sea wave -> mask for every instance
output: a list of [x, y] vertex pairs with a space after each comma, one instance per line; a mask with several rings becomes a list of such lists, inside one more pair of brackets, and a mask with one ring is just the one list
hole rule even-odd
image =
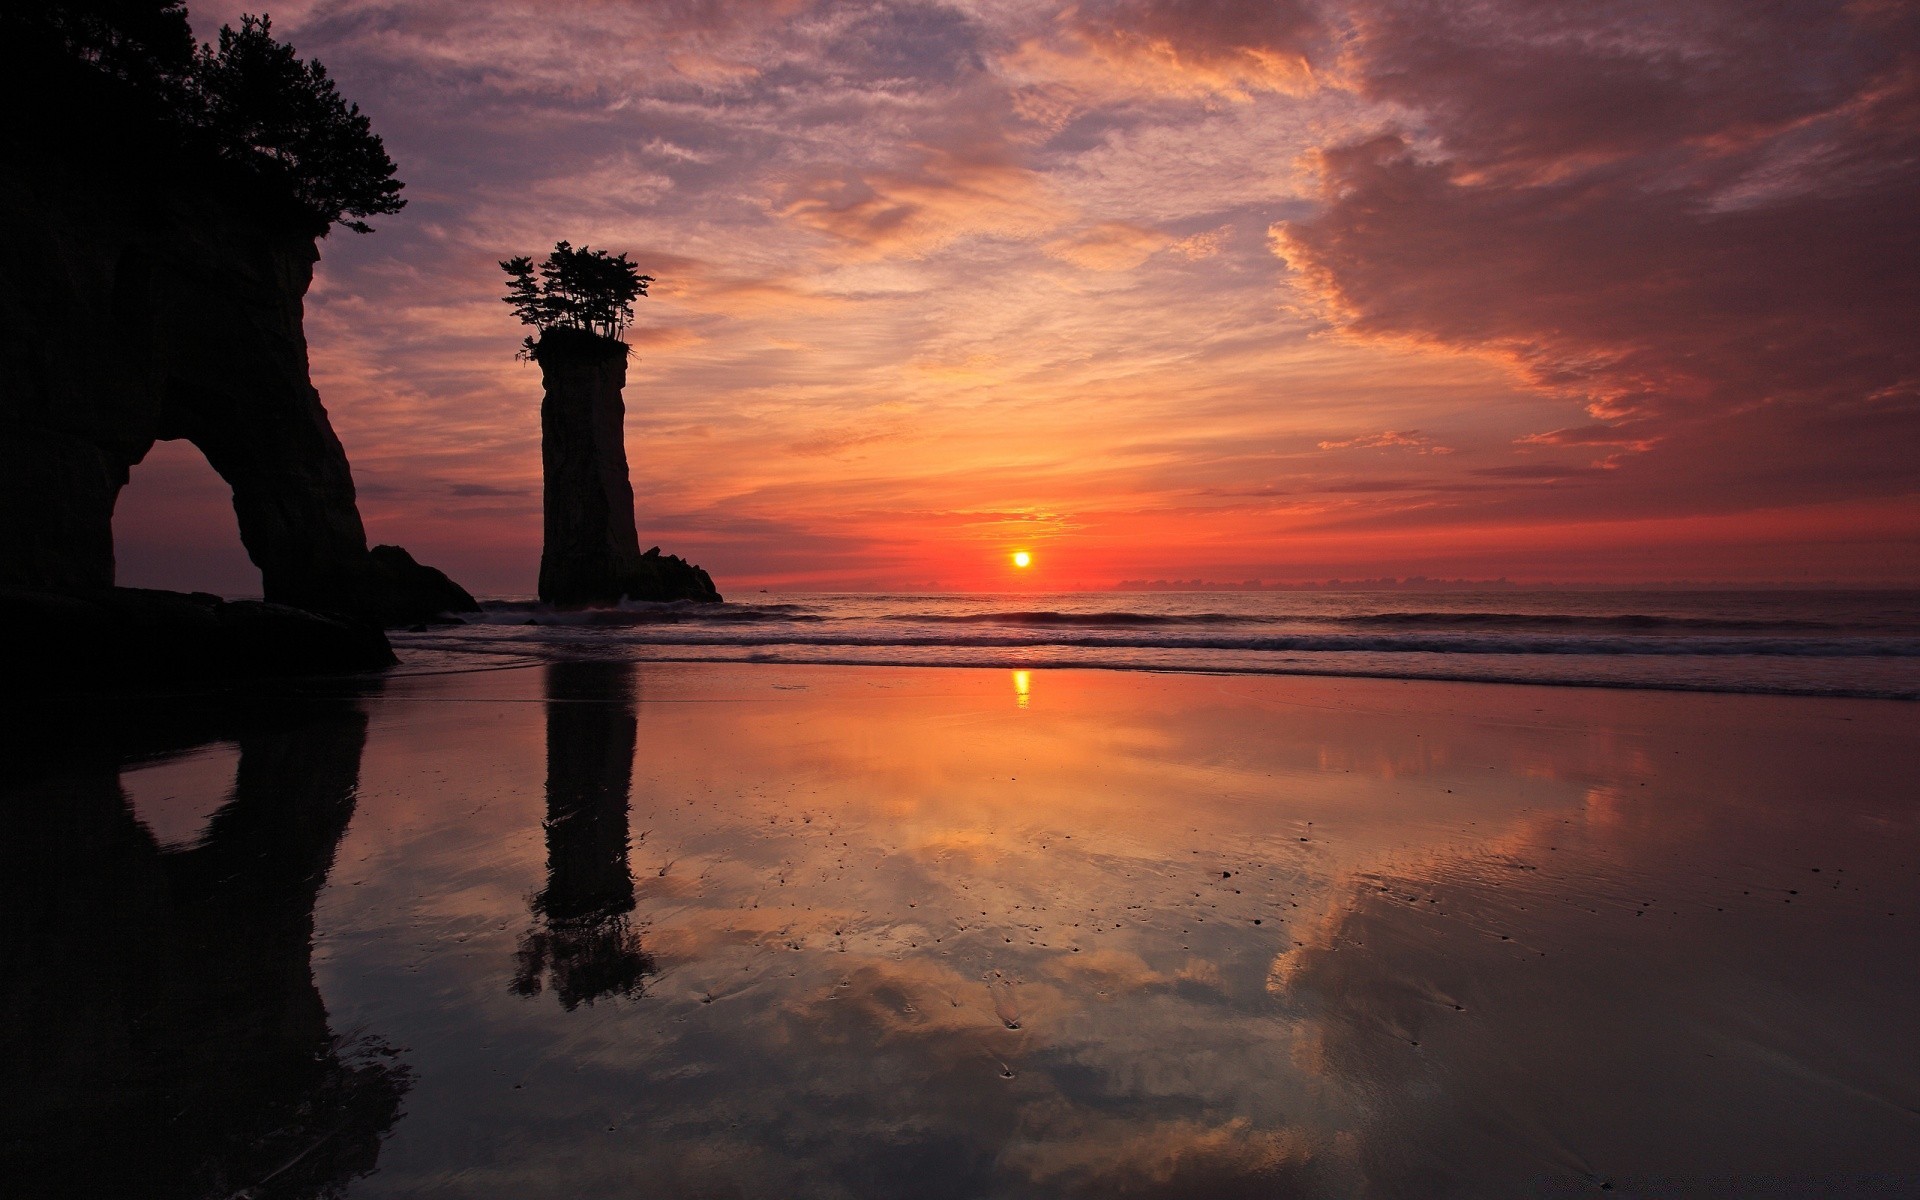
[[1642, 593], [1451, 596], [1193, 594], [1156, 600], [1131, 594], [967, 595], [791, 594], [723, 604], [628, 604], [606, 609], [558, 612], [528, 600], [493, 601], [466, 623], [395, 635], [410, 669], [449, 669], [572, 658], [1034, 668], [1065, 668], [1348, 676], [1913, 699], [1920, 696], [1920, 597], [1913, 594]]
[[1027, 627], [1172, 627], [1292, 624], [1308, 623], [1340, 626], [1614, 630], [1643, 632], [1667, 630], [1692, 632], [1831, 631], [1845, 628], [1833, 622], [1816, 620], [1683, 617], [1653, 614], [1561, 614], [1491, 611], [1425, 611], [1303, 616], [1222, 613], [1157, 613], [1126, 611], [1068, 612], [1045, 610], [1013, 610], [955, 614], [895, 613], [879, 618], [890, 622], [941, 625], [1003, 625]]
[[962, 612], [929, 611], [921, 608], [890, 612], [833, 613], [816, 604], [782, 603], [712, 605], [684, 602], [660, 604], [626, 603], [612, 608], [560, 611], [532, 602], [490, 602], [477, 621], [489, 624], [579, 625], [605, 627], [675, 625], [727, 627], [790, 624], [876, 624], [882, 626], [1126, 629], [1269, 628], [1276, 626], [1476, 631], [1490, 629], [1549, 632], [1570, 630], [1625, 633], [1750, 634], [1920, 632], [1912, 622], [1855, 627], [1844, 622], [1803, 618], [1702, 617], [1647, 613], [1552, 613], [1513, 611], [1398, 611], [1359, 613], [1154, 612], [1127, 610], [1076, 611], [1045, 609], [988, 609]]
[[610, 627], [690, 624], [720, 626], [818, 622], [830, 619], [802, 604], [735, 605], [688, 602], [656, 603], [625, 602], [615, 607], [559, 611], [534, 601], [488, 601], [480, 614], [462, 619], [469, 624]]
[[1829, 631], [1844, 628], [1835, 622], [1803, 619], [1748, 619], [1721, 617], [1689, 617], [1649, 614], [1560, 614], [1512, 612], [1471, 612], [1420, 611], [1367, 614], [1334, 618], [1342, 622], [1370, 626], [1409, 627], [1445, 626], [1560, 629], [1571, 628], [1634, 631], [1670, 630], [1681, 631]]
[[[1330, 652], [1593, 655], [1920, 657], [1920, 637], [1667, 637], [1628, 635], [1518, 636], [1464, 632], [1401, 634], [1339, 633], [1246, 634], [1237, 636], [1115, 633], [996, 633], [914, 632], [864, 628], [818, 632], [764, 629], [737, 632], [715, 628], [630, 626], [617, 633], [602, 629], [598, 635], [636, 645], [722, 646], [735, 645], [850, 647], [911, 647], [1006, 648], [1050, 646], [1096, 649], [1113, 648], [1283, 652]], [[571, 613], [564, 619], [540, 619], [529, 624], [555, 633], [604, 623], [577, 621]]]
[[936, 667], [1010, 670], [1081, 669], [1233, 675], [1329, 677], [1919, 701], [1920, 681], [1902, 660], [1844, 660], [1787, 657], [1698, 659], [1623, 656], [1563, 657], [1368, 654], [1277, 655], [1224, 651], [1197, 654], [1179, 649], [1109, 647], [1092, 651], [1044, 644], [1026, 647], [856, 646], [733, 643], [700, 645], [616, 643], [584, 637], [556, 642], [415, 639], [407, 648], [403, 675], [527, 667], [558, 658], [632, 659], [663, 664], [744, 663], [862, 667]]

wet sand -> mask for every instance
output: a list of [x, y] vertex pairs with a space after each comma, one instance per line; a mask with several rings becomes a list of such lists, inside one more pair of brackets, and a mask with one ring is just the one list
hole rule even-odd
[[1909, 1196], [1920, 1186], [1920, 715], [1910, 703], [1381, 681], [1036, 671], [589, 663], [387, 680], [362, 694], [252, 697], [194, 720], [180, 703], [125, 711], [92, 753], [53, 758], [7, 788], [7, 1057], [15, 1066], [5, 1154], [24, 1195], [67, 1195], [135, 1178], [159, 1195], [310, 1195], [337, 1183], [351, 1196], [1560, 1196]]

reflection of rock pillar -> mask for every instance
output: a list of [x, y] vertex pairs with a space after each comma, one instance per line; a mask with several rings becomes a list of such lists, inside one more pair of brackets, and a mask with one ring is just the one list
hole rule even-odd
[[633, 510], [634, 503], [624, 443], [624, 404], [627, 346], [616, 340], [555, 330], [543, 334], [537, 353], [545, 387], [542, 409], [544, 488], [544, 544], [538, 587], [540, 600], [555, 605], [615, 604], [642, 570]]
[[547, 669], [547, 815], [548, 884], [537, 903], [550, 922], [582, 921], [629, 912], [635, 905], [628, 844], [629, 795], [638, 721], [633, 697], [632, 663], [570, 662], [550, 664]]
[[566, 1009], [610, 995], [637, 995], [653, 966], [626, 919], [636, 904], [629, 860], [629, 796], [637, 733], [634, 669], [631, 663], [562, 662], [547, 668], [548, 812], [545, 824], [548, 854], [547, 887], [532, 901], [536, 924], [521, 943], [513, 989], [523, 995], [538, 995], [550, 973], [553, 991]]

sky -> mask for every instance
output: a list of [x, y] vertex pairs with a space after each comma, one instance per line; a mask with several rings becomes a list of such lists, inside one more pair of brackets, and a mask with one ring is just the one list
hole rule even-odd
[[[296, 0], [270, 9], [276, 35], [325, 65], [385, 139], [410, 203], [368, 235], [331, 233], [306, 308], [313, 377], [351, 459], [371, 540], [400, 543], [483, 595], [530, 594], [540, 554], [539, 368], [521, 362], [498, 260], [569, 242], [629, 253], [656, 281], [629, 336], [627, 443], [642, 541], [701, 563], [728, 590], [1100, 588], [1131, 580], [1294, 581], [1416, 576], [1550, 582], [1920, 582], [1920, 7], [1900, 0], [1171, 0], [856, 2], [832, 0]], [[165, 443], [136, 470], [115, 521], [122, 582], [258, 592], [218, 481], [188, 446]], [[193, 5], [201, 38], [253, 6]]]

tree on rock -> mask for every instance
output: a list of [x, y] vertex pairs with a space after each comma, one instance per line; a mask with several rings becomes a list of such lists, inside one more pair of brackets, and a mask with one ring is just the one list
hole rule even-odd
[[527, 337], [523, 352], [529, 359], [538, 359], [540, 347], [550, 334], [573, 335], [617, 343], [634, 318], [633, 301], [645, 295], [653, 277], [642, 274], [625, 253], [614, 255], [561, 241], [537, 266], [528, 255], [506, 260], [500, 264], [511, 280], [505, 299], [521, 322], [538, 330], [541, 338]]
[[275, 40], [268, 17], [243, 16], [238, 27], [222, 26], [215, 44], [196, 45], [180, 0], [51, 0], [0, 7], [0, 41], [12, 52], [2, 89], [63, 116], [90, 136], [68, 140], [51, 128], [44, 135], [60, 153], [98, 154], [103, 143], [120, 142], [193, 172], [250, 206], [264, 205], [318, 238], [335, 222], [357, 232], [371, 232], [366, 217], [398, 213], [405, 205], [393, 163], [359, 107], [343, 99], [322, 63], [298, 58], [292, 46]]
[[364, 217], [396, 213], [404, 204], [394, 166], [358, 105], [343, 101], [322, 63], [298, 59], [291, 46], [274, 40], [268, 17], [243, 16], [239, 30], [223, 25], [215, 46], [203, 46], [194, 58], [193, 80], [200, 102], [196, 115], [217, 153], [250, 169], [324, 226], [335, 221], [356, 232], [371, 232]]
[[633, 320], [633, 303], [652, 281], [624, 254], [614, 255], [561, 241], [539, 265], [525, 255], [500, 262], [510, 281], [505, 299], [522, 322], [538, 331], [523, 342], [522, 357], [540, 364], [543, 380], [544, 542], [538, 593], [543, 603], [568, 607], [611, 605], [623, 599], [720, 601], [709, 574], [676, 556], [639, 551], [624, 434], [624, 388], [629, 347], [621, 337]]

